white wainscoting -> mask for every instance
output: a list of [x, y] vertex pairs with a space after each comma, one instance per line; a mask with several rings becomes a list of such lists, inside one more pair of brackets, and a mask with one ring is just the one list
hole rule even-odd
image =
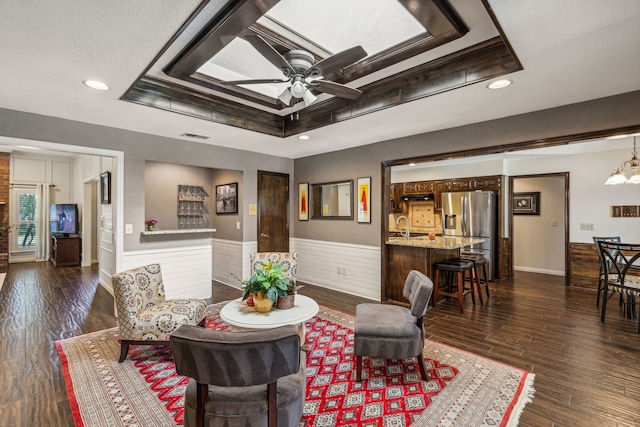
[[201, 246], [183, 247], [125, 252], [123, 256], [123, 271], [154, 263], [160, 263], [167, 299], [186, 298], [194, 298], [203, 299], [212, 298], [212, 249], [210, 244]]
[[220, 282], [241, 289], [241, 283], [233, 277], [238, 277], [242, 279], [250, 277], [250, 253], [257, 251], [257, 241], [246, 242], [218, 239], [211, 239], [212, 245], [212, 275], [213, 279]]
[[296, 278], [300, 281], [378, 301], [381, 297], [381, 253], [379, 247], [313, 240], [294, 238], [291, 242], [291, 251], [298, 252], [298, 273]]

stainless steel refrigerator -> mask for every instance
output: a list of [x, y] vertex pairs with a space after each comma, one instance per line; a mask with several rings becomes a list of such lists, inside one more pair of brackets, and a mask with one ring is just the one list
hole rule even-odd
[[475, 237], [484, 239], [483, 243], [474, 245], [470, 248], [465, 248], [464, 250], [484, 255], [487, 260], [487, 267], [489, 280], [494, 280], [497, 270], [497, 199], [495, 193], [490, 191], [477, 191], [475, 192], [450, 192], [442, 194], [442, 219], [444, 236]]

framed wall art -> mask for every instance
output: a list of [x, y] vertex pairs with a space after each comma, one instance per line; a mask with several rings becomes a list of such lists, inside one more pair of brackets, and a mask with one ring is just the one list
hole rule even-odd
[[309, 221], [309, 183], [300, 183], [299, 187], [298, 208], [299, 212], [298, 216], [300, 221]]
[[357, 178], [357, 223], [371, 223], [371, 177], [367, 177], [363, 178]]
[[540, 192], [520, 192], [513, 194], [513, 215], [540, 215]]
[[107, 171], [108, 172], [103, 172], [100, 176], [100, 188], [101, 204], [111, 204], [111, 173]]
[[216, 214], [227, 214], [238, 213], [238, 182], [221, 185], [216, 185]]

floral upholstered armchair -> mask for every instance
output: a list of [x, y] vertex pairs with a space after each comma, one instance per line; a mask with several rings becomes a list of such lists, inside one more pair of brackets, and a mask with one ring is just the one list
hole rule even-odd
[[121, 342], [121, 352], [119, 362], [123, 362], [126, 358], [130, 345], [169, 345], [169, 337], [181, 324], [196, 325], [204, 324], [206, 302], [198, 299], [184, 299], [166, 300], [160, 265], [155, 263], [145, 266], [115, 274], [112, 278]]
[[297, 271], [297, 262], [298, 254], [295, 252], [259, 252], [250, 254], [251, 268], [251, 273], [255, 273], [256, 266], [266, 266], [267, 263], [280, 264], [285, 272], [284, 278], [288, 280], [292, 278], [296, 279]]

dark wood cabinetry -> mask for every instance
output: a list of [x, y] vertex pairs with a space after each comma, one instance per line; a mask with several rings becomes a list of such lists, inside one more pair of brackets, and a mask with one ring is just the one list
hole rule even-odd
[[403, 187], [405, 194], [427, 194], [432, 193], [432, 188], [433, 186], [431, 181], [420, 181], [418, 182], [406, 182]]
[[403, 213], [404, 207], [404, 203], [401, 197], [403, 193], [403, 183], [397, 183], [395, 184], [391, 184], [390, 191], [391, 198], [390, 201], [390, 213]]
[[455, 192], [460, 192], [469, 191], [473, 190], [473, 179], [467, 178], [456, 178], [448, 181], [448, 191]]
[[408, 273], [412, 270], [417, 270], [425, 274], [429, 277], [434, 277], [433, 272], [433, 264], [459, 255], [458, 249], [451, 250], [435, 249], [420, 247], [403, 246], [395, 245], [387, 245], [388, 255], [388, 262], [386, 287], [383, 290], [382, 300], [386, 302], [402, 303], [406, 304], [407, 302], [403, 295], [404, 284]]
[[398, 202], [402, 194], [433, 194], [434, 200], [434, 211], [441, 211], [442, 207], [441, 195], [445, 192], [472, 191], [494, 191], [499, 197], [501, 193], [502, 177], [501, 175], [463, 178], [457, 178], [442, 180], [410, 182], [391, 184], [391, 207], [390, 211], [393, 213], [402, 213], [404, 207], [402, 201]]
[[63, 266], [73, 266], [80, 265], [81, 243], [81, 238], [77, 236], [73, 237], [51, 236], [51, 260], [54, 266], [58, 267]]
[[448, 181], [444, 180], [433, 181], [434, 208], [435, 211], [441, 211], [442, 207], [442, 199], [441, 194], [448, 191]]
[[497, 193], [500, 190], [502, 181], [502, 176], [498, 175], [493, 176], [477, 177], [473, 178], [473, 190], [493, 191]]

